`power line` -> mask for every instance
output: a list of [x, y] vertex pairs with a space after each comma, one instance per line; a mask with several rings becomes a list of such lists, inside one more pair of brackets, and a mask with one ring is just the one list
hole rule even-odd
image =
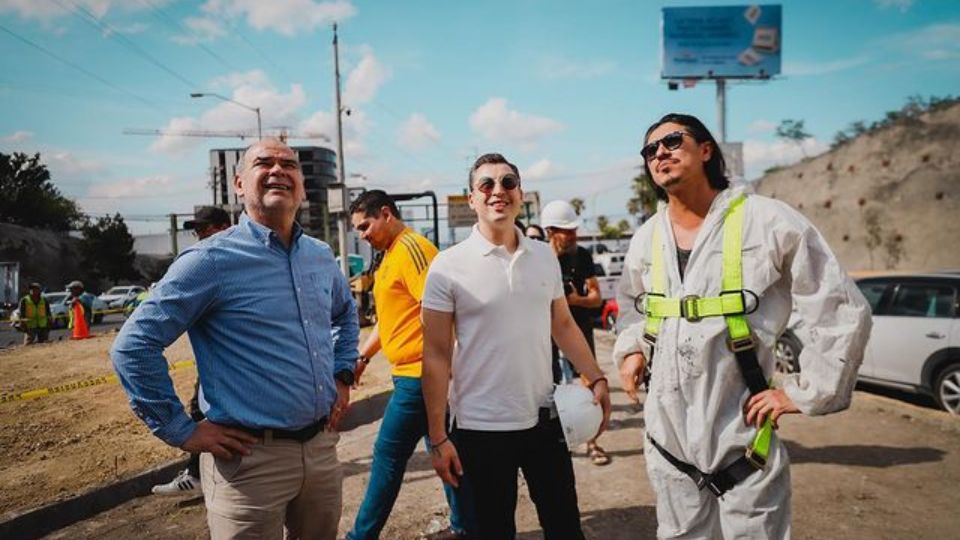
[[[192, 81], [171, 68], [144, 50], [120, 32], [107, 23], [100, 20], [94, 14], [84, 7], [78, 4], [73, 0], [65, 0], [73, 6], [73, 12], [80, 18], [89, 24], [103, 31], [112, 39], [117, 43], [138, 55], [143, 59], [169, 74], [180, 81], [192, 90], [199, 86]], [[70, 9], [60, 0], [53, 0], [65, 9]], [[80, 16], [81, 12], [86, 17]]]
[[98, 75], [38, 44], [27, 38], [0, 24], [0, 29], [16, 39], [40, 51], [54, 59], [80, 72], [114, 90], [122, 93], [162, 113], [166, 112], [155, 103], [130, 91], [116, 85]]
[[[200, 39], [198, 35], [194, 30], [188, 28], [181, 22], [174, 19], [161, 7], [153, 3], [149, 0], [137, 0], [144, 6], [152, 10], [156, 19], [160, 20], [176, 31], [185, 31], [196, 39]], [[205, 45], [197, 41], [194, 45], [204, 51], [218, 62], [229, 70], [236, 71], [236, 68], [221, 56]]]

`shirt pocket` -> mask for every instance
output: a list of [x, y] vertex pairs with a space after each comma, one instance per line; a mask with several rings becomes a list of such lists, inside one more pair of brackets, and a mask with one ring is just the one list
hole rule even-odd
[[760, 295], [778, 281], [781, 275], [771, 258], [771, 253], [761, 244], [743, 246], [742, 254], [743, 287]]

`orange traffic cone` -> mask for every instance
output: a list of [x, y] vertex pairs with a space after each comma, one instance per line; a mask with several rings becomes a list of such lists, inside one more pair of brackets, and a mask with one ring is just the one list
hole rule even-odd
[[91, 337], [89, 329], [84, 316], [84, 309], [79, 301], [74, 303], [72, 310], [73, 310], [73, 330], [71, 339], [85, 339]]

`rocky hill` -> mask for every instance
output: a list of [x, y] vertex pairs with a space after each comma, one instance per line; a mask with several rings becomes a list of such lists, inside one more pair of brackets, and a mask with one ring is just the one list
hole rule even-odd
[[754, 185], [757, 192], [789, 203], [809, 218], [822, 232], [847, 270], [960, 270], [960, 103], [945, 109], [899, 120], [884, 128], [863, 134], [835, 149], [788, 167], [769, 172]]

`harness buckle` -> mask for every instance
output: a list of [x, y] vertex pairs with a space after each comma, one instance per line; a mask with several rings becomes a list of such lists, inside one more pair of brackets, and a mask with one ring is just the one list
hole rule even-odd
[[643, 334], [643, 338], [649, 345], [654, 346], [656, 345], [657, 337], [656, 335], [646, 332]]
[[754, 452], [753, 446], [747, 446], [745, 450], [745, 457], [748, 462], [759, 471], [765, 469], [766, 459]]
[[680, 311], [680, 316], [691, 323], [699, 322], [702, 318], [699, 313], [699, 306], [698, 302], [701, 298], [697, 295], [688, 295], [681, 298], [679, 303]]
[[734, 353], [738, 353], [752, 349], [755, 347], [755, 341], [752, 334], [745, 337], [737, 339], [727, 338], [727, 344], [730, 351]]

